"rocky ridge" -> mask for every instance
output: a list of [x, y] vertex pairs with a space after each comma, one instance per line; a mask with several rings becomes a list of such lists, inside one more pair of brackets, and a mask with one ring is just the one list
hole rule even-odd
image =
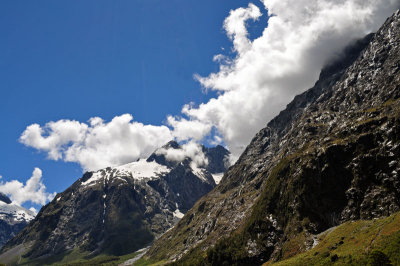
[[12, 203], [10, 199], [4, 194], [0, 192], [0, 247], [2, 247], [7, 241], [13, 237], [27, 225], [30, 221], [34, 219], [35, 213], [20, 206], [14, 203]]
[[[220, 145], [214, 148], [202, 148], [204, 154], [208, 161], [208, 165], [196, 165], [188, 156], [179, 161], [170, 160], [157, 150], [149, 158], [117, 167], [110, 167], [96, 171], [86, 173], [65, 191], [56, 195], [52, 202], [42, 208], [35, 219], [21, 232], [6, 244], [2, 251], [4, 257], [13, 250], [22, 250], [25, 260], [33, 261], [78, 251], [86, 256], [93, 256], [103, 253], [118, 255], [130, 253], [143, 247], [172, 227], [195, 202], [199, 198], [211, 190], [216, 185], [212, 174], [217, 174], [226, 167], [224, 161], [230, 153]], [[181, 149], [177, 142], [171, 141], [161, 149], [167, 150], [172, 149], [177, 150]]]
[[400, 182], [399, 178], [400, 134], [400, 14], [398, 10], [375, 35], [370, 35], [346, 49], [341, 57], [322, 71], [319, 80], [313, 88], [296, 97], [282, 112], [257, 134], [236, 163], [226, 173], [218, 186], [195, 204], [175, 227], [160, 238], [146, 255], [151, 261], [168, 260], [180, 263], [220, 265], [227, 263], [231, 265], [260, 264], [268, 260], [279, 260], [312, 247], [314, 243], [314, 235], [349, 220], [370, 219], [389, 215], [400, 210]]

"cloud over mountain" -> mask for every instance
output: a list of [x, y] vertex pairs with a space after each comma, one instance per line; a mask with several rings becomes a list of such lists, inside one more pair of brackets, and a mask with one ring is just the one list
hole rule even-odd
[[191, 158], [193, 167], [198, 167], [207, 166], [208, 162], [207, 158], [203, 152], [201, 146], [194, 142], [191, 142], [184, 144], [178, 149], [171, 149], [161, 148], [156, 150], [156, 154], [158, 155], [163, 154], [167, 160], [179, 162], [183, 161], [186, 158]]
[[51, 201], [54, 197], [56, 193], [50, 193], [46, 191], [46, 187], [43, 183], [42, 176], [42, 172], [40, 168], [35, 168], [33, 172], [31, 177], [26, 181], [26, 185], [17, 180], [15, 180], [4, 182], [0, 182], [0, 192], [9, 195], [12, 201], [20, 205], [28, 201], [32, 203], [43, 205], [48, 201]]
[[[238, 156], [256, 133], [286, 105], [297, 94], [311, 87], [316, 80], [321, 69], [326, 63], [338, 56], [343, 48], [356, 39], [376, 30], [399, 5], [399, 0], [263, 0], [265, 11], [250, 3], [246, 8], [239, 8], [230, 12], [223, 25], [228, 37], [232, 40], [235, 57], [229, 58], [223, 55], [216, 55], [213, 59], [220, 63], [219, 71], [206, 77], [194, 76], [204, 88], [220, 92], [218, 96], [198, 105], [188, 104], [183, 107], [181, 116], [167, 116], [167, 126], [146, 125], [132, 120], [132, 116], [128, 114], [121, 115], [106, 123], [100, 118], [92, 118], [88, 124], [69, 120], [62, 120], [47, 123], [43, 128], [37, 124], [29, 125], [21, 136], [20, 141], [26, 145], [47, 153], [50, 159], [79, 162], [85, 170], [91, 170], [126, 163], [148, 155], [155, 149], [174, 138], [183, 141], [199, 141], [213, 133], [214, 143], [225, 142], [234, 156]], [[261, 36], [253, 40], [248, 39], [247, 21], [254, 21], [268, 17], [268, 24]], [[262, 17], [263, 12], [269, 15]]]
[[56, 160], [61, 159], [68, 162], [77, 162], [82, 166], [84, 170], [97, 170], [104, 167], [120, 165], [134, 161], [139, 158], [148, 156], [157, 148], [163, 145], [173, 138], [170, 129], [165, 126], [157, 126], [147, 125], [134, 121], [132, 115], [128, 114], [114, 117], [110, 122], [105, 122], [100, 117], [91, 118], [87, 124], [69, 120], [61, 120], [54, 122], [50, 122], [42, 127], [38, 124], [34, 124], [27, 127], [20, 137], [20, 142], [26, 145], [47, 153], [49, 159]]
[[[233, 154], [239, 155], [257, 131], [262, 128], [297, 94], [312, 86], [317, 79], [322, 67], [340, 53], [342, 49], [352, 41], [376, 30], [393, 11], [399, 7], [399, 2], [394, 0], [314, 0], [310, 1], [286, 0], [264, 0], [263, 3], [268, 13], [268, 27], [264, 29], [262, 36], [254, 40], [249, 40], [246, 25], [247, 20], [257, 20], [261, 15], [259, 8], [252, 4], [245, 8], [241, 8], [231, 11], [229, 16], [225, 19], [224, 26], [228, 36], [232, 41], [237, 54], [236, 58], [221, 61], [220, 70], [205, 77], [195, 76], [205, 88], [221, 92], [218, 98], [213, 99], [196, 107], [187, 105], [181, 110], [186, 117], [180, 121], [185, 122], [187, 118], [201, 123], [208, 127], [211, 124], [216, 128]], [[224, 55], [217, 55], [216, 59], [224, 58]], [[179, 119], [174, 123], [179, 126]]]

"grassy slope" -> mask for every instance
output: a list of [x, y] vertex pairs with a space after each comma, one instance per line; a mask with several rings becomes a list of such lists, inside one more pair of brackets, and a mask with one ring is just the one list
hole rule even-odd
[[[73, 252], [68, 252], [60, 255], [45, 259], [41, 259], [28, 261], [26, 259], [22, 259], [18, 265], [49, 265], [72, 266], [91, 265], [95, 265], [110, 266], [117, 265], [127, 260], [135, 257], [139, 253], [135, 252], [121, 256], [117, 256], [102, 254], [88, 259], [88, 253], [84, 251], [84, 253], [76, 251], [71, 251]], [[9, 265], [17, 265], [16, 260]]]
[[[348, 222], [318, 235], [319, 244], [311, 250], [304, 252], [285, 260], [276, 263], [270, 262], [265, 263], [264, 266], [273, 265], [281, 266], [314, 265], [386, 265], [381, 262], [387, 259], [394, 265], [400, 265], [400, 212], [388, 217], [374, 220], [361, 220], [352, 222]], [[147, 261], [143, 258], [134, 264], [138, 266], [147, 265], [160, 265], [164, 262]], [[298, 239], [293, 239], [292, 245], [296, 245]]]
[[400, 265], [400, 212], [386, 218], [371, 220], [363, 220], [344, 223], [328, 233], [323, 233], [319, 235], [319, 244], [311, 250], [300, 254], [286, 260], [275, 263], [268, 262], [264, 265], [327, 265], [383, 265], [385, 264], [373, 264], [374, 260], [376, 261], [379, 256], [383, 257], [385, 256], [390, 260], [393, 265]]

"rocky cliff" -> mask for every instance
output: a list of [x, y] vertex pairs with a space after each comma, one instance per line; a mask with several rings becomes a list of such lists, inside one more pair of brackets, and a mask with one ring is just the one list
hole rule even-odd
[[175, 227], [160, 238], [146, 255], [150, 261], [169, 260], [178, 264], [207, 265], [256, 265], [271, 260], [280, 260], [315, 246], [315, 235], [349, 220], [369, 219], [387, 216], [400, 210], [400, 181], [399, 177], [400, 133], [400, 11], [387, 20], [376, 34], [367, 36], [346, 49], [340, 57], [321, 72], [320, 78], [313, 88], [296, 97], [281, 113], [256, 135], [234, 166], [229, 169], [218, 186], [195, 204]]
[[41, 259], [53, 262], [72, 253], [88, 257], [103, 253], [115, 255], [120, 255], [132, 252], [144, 247], [173, 226], [194, 203], [199, 198], [216, 186], [212, 175], [225, 170], [224, 159], [230, 154], [227, 150], [220, 146], [213, 148], [202, 148], [207, 163], [203, 165], [198, 165], [189, 157], [185, 157], [178, 160], [171, 160], [164, 153], [171, 150], [178, 152], [182, 149], [177, 143], [172, 141], [151, 155], [147, 160], [143, 159], [132, 163], [112, 168], [108, 168], [86, 173], [70, 187], [62, 193], [57, 194], [53, 201], [41, 209], [34, 221], [5, 245], [0, 261], [11, 254], [21, 254], [24, 260], [40, 263]]

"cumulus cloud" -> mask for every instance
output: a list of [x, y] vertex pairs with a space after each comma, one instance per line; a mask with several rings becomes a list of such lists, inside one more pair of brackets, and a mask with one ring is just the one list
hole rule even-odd
[[[251, 3], [248, 6], [232, 10], [223, 23], [227, 36], [232, 40], [235, 56], [231, 58], [222, 54], [214, 56], [213, 60], [219, 64], [219, 71], [204, 77], [194, 75], [204, 89], [217, 91], [219, 96], [199, 105], [190, 104], [184, 105], [181, 116], [167, 116], [167, 126], [154, 126], [132, 121], [132, 116], [128, 114], [118, 116], [108, 123], [97, 117], [90, 119], [88, 123], [66, 120], [48, 123], [42, 127], [37, 124], [29, 125], [19, 140], [26, 145], [47, 153], [50, 159], [79, 162], [86, 171], [126, 163], [147, 156], [154, 150], [172, 139], [183, 141], [202, 141], [207, 135], [212, 137], [210, 143], [225, 143], [230, 150], [233, 158], [237, 158], [256, 133], [261, 129], [298, 94], [311, 87], [317, 79], [321, 68], [328, 62], [340, 54], [344, 47], [356, 39], [376, 30], [399, 6], [399, 0], [262, 0], [263, 10]], [[249, 20], [255, 22], [261, 19], [268, 19], [268, 24], [260, 37], [250, 41], [247, 28]]]
[[27, 127], [21, 136], [20, 141], [24, 144], [35, 148], [39, 150], [43, 150], [47, 152], [50, 159], [57, 160], [62, 158], [65, 147], [69, 144], [83, 141], [83, 138], [89, 127], [85, 124], [77, 121], [64, 120], [60, 120], [56, 122], [48, 122], [44, 128], [37, 124], [33, 124]]
[[247, 21], [260, 19], [262, 11], [256, 6], [250, 3], [247, 8], [233, 9], [223, 23], [228, 37], [232, 40], [236, 57], [228, 60], [222, 55], [215, 56], [214, 60], [221, 63], [219, 71], [206, 77], [195, 76], [204, 88], [219, 91], [219, 96], [197, 106], [187, 105], [182, 109], [183, 117], [174, 119], [174, 126], [179, 127], [179, 122], [186, 123], [188, 118], [200, 128], [202, 124], [204, 136], [209, 133], [211, 124], [222, 137], [234, 156], [238, 156], [256, 133], [283, 108], [295, 95], [304, 91], [314, 84], [322, 67], [340, 53], [344, 47], [354, 40], [378, 29], [384, 21], [399, 5], [399, 0], [264, 0], [263, 3], [269, 18], [268, 23], [261, 36], [253, 40], [248, 39]]
[[25, 185], [18, 180], [14, 180], [6, 182], [0, 182], [0, 192], [1, 192], [9, 196], [13, 202], [20, 205], [26, 202], [29, 202], [37, 204], [44, 205], [47, 201], [51, 201], [54, 197], [56, 193], [49, 193], [46, 191], [46, 187], [42, 182], [42, 172], [40, 168], [35, 168], [33, 172], [31, 177], [27, 180]]
[[163, 148], [157, 149], [156, 154], [163, 154], [167, 160], [173, 161], [180, 162], [187, 158], [190, 158], [191, 160], [192, 167], [203, 167], [208, 165], [208, 160], [202, 150], [202, 146], [194, 142], [190, 142], [185, 144], [184, 144], [178, 149], [168, 148], [170, 149]]
[[68, 162], [76, 162], [80, 164], [84, 170], [95, 170], [106, 167], [119, 165], [131, 162], [143, 157], [150, 155], [155, 149], [163, 145], [173, 138], [170, 129], [165, 126], [161, 126], [145, 125], [136, 121], [132, 121], [133, 117], [129, 114], [125, 114], [114, 118], [108, 123], [97, 117], [90, 119], [88, 124], [75, 121], [65, 120], [60, 120], [56, 122], [50, 122], [42, 127], [36, 124], [28, 126], [22, 134], [19, 141], [26, 145], [47, 153], [49, 158], [55, 160], [61, 159]]
[[212, 125], [196, 120], [189, 120], [182, 118], [178, 118], [171, 116], [167, 116], [167, 124], [174, 128], [172, 132], [173, 136], [179, 141], [183, 141], [190, 140], [198, 141], [202, 139], [211, 131]]

